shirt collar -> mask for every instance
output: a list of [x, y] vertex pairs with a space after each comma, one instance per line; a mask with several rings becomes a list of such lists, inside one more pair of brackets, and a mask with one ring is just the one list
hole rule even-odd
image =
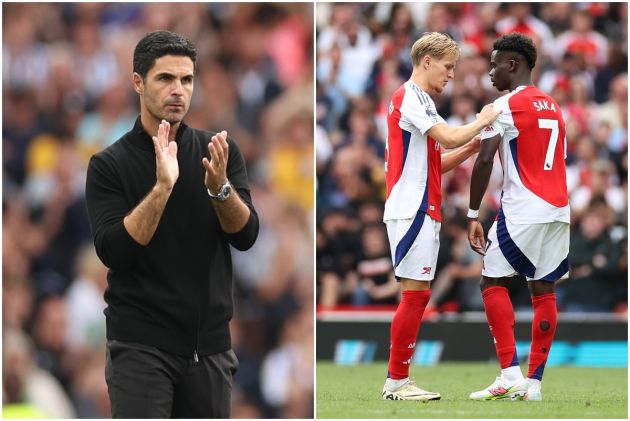
[[[142, 117], [138, 116], [135, 122], [132, 130], [134, 142], [137, 146], [143, 149], [148, 150], [154, 150], [153, 142], [152, 137], [144, 128], [141, 122], [141, 118]], [[177, 132], [175, 142], [180, 146], [185, 131], [187, 130], [188, 126], [182, 121]]]

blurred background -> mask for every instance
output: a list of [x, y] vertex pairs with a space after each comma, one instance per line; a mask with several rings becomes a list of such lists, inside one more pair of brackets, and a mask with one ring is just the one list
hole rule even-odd
[[[461, 125], [473, 121], [477, 111], [500, 95], [492, 85], [488, 75], [492, 44], [502, 33], [521, 32], [533, 38], [539, 51], [533, 74], [534, 83], [560, 103], [566, 123], [568, 144], [567, 171], [571, 210], [570, 279], [557, 284], [558, 308], [563, 312], [605, 312], [627, 319], [627, 253], [628, 86], [627, 3], [547, 3], [411, 3], [317, 4], [316, 134], [317, 218], [316, 226], [317, 296], [318, 310], [387, 309], [391, 309], [398, 301], [399, 289], [393, 277], [388, 241], [382, 218], [385, 190], [383, 155], [385, 147], [387, 109], [392, 93], [409, 78], [412, 68], [409, 52], [414, 41], [425, 31], [448, 33], [460, 45], [462, 53], [455, 70], [455, 76], [442, 95], [433, 96], [439, 113], [451, 125]], [[482, 259], [468, 247], [466, 222], [473, 157], [442, 177], [443, 219], [440, 250], [430, 305], [424, 317], [432, 320], [446, 313], [484, 311], [479, 287]], [[501, 190], [502, 169], [497, 155], [488, 191], [481, 206], [481, 219], [487, 233], [496, 214]], [[510, 293], [517, 311], [532, 310], [525, 280], [512, 282]]]
[[173, 30], [193, 40], [198, 52], [194, 94], [186, 123], [199, 129], [226, 130], [237, 141], [247, 163], [254, 202], [262, 222], [257, 243], [248, 253], [233, 251], [235, 278], [235, 316], [231, 324], [233, 347], [240, 361], [233, 392], [233, 418], [311, 418], [313, 414], [313, 234], [314, 230], [313, 193], [313, 4], [145, 3], [2, 4], [3, 45], [2, 208], [2, 292], [3, 416], [106, 418], [111, 416], [104, 374], [105, 344], [104, 291], [107, 286], [106, 269], [95, 255], [83, 197], [87, 160], [131, 129], [140, 107], [131, 83], [133, 50], [138, 40], [148, 32], [159, 29]]

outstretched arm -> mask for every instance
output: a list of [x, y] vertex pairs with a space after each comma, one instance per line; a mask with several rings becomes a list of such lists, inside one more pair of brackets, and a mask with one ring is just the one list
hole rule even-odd
[[[494, 137], [484, 140], [481, 145], [479, 154], [473, 168], [471, 180], [469, 209], [478, 212], [482, 199], [486, 191], [492, 170], [494, 157], [501, 141], [501, 135], [495, 135]], [[485, 255], [485, 241], [483, 228], [479, 222], [477, 216], [471, 215], [469, 211], [468, 220], [468, 235], [470, 244], [473, 250], [480, 254]]]
[[457, 149], [446, 153], [442, 154], [441, 159], [441, 170], [442, 174], [443, 174], [452, 170], [471, 156], [479, 151], [480, 145], [480, 135], [474, 137], [472, 141]]
[[495, 110], [492, 104], [487, 104], [479, 113], [476, 120], [468, 124], [457, 127], [451, 127], [444, 123], [436, 124], [427, 131], [428, 135], [430, 136], [447, 149], [456, 148], [470, 141], [475, 136], [485, 127], [493, 123], [501, 114], [501, 110]]

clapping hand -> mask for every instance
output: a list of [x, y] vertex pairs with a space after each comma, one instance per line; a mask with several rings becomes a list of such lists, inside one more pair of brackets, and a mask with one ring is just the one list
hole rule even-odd
[[170, 123], [164, 120], [159, 124], [157, 136], [152, 137], [156, 155], [156, 176], [158, 186], [163, 187], [168, 190], [172, 190], [179, 175], [179, 170], [177, 156], [177, 143], [173, 141], [169, 141]]
[[208, 149], [211, 159], [203, 158], [202, 162], [206, 171], [204, 180], [206, 188], [209, 189], [212, 194], [217, 194], [220, 188], [227, 180], [226, 171], [228, 159], [228, 154], [227, 131], [223, 130], [212, 137], [211, 142], [208, 143]]

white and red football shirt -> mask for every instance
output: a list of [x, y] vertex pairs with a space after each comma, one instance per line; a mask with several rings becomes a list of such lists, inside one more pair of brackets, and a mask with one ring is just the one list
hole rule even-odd
[[383, 220], [402, 219], [412, 218], [419, 212], [425, 213], [437, 221], [441, 221], [441, 152], [439, 143], [426, 134], [431, 127], [444, 121], [437, 113], [433, 100], [414, 83], [408, 81], [393, 94], [388, 110], [385, 161], [387, 195]]
[[482, 131], [482, 141], [500, 134], [502, 138], [499, 150], [503, 171], [503, 184], [501, 204], [505, 217], [515, 224], [533, 224], [555, 222], [570, 222], [570, 213], [567, 188], [565, 159], [566, 155], [565, 124], [560, 107], [552, 98], [534, 86], [520, 86], [511, 92], [497, 99], [494, 103], [494, 109], [501, 109], [502, 113], [496, 121]]

